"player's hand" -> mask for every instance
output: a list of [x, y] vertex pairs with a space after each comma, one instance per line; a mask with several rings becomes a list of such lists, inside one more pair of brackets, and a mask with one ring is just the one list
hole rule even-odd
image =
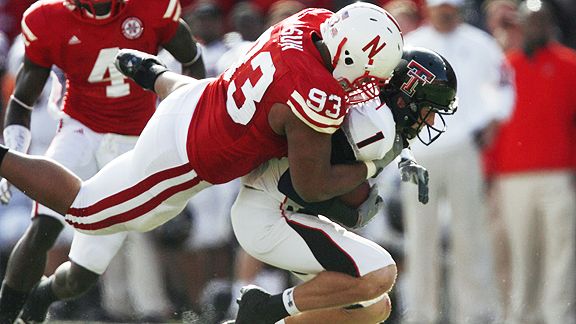
[[0, 201], [3, 205], [7, 205], [10, 201], [12, 196], [11, 189], [11, 185], [6, 179], [2, 179], [1, 181], [0, 179]]
[[149, 90], [154, 91], [154, 85], [155, 81], [159, 75], [169, 70], [167, 68], [156, 56], [143, 52], [130, 49], [121, 49], [117, 54], [114, 63], [117, 69], [123, 74], [134, 81], [143, 88]]
[[418, 185], [418, 199], [421, 203], [426, 204], [429, 199], [429, 190], [428, 186], [429, 180], [429, 175], [427, 169], [417, 163], [413, 160], [409, 159], [402, 159], [398, 164], [398, 166], [401, 176], [402, 181], [406, 182], [410, 182]]
[[383, 205], [383, 200], [378, 194], [378, 187], [375, 183], [371, 188], [368, 198], [358, 207], [358, 219], [356, 225], [352, 228], [360, 228], [364, 226], [372, 220], [374, 216], [376, 216]]

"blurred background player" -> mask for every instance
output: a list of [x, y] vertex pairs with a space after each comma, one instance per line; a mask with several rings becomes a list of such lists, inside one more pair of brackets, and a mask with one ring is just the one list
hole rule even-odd
[[452, 63], [458, 79], [459, 111], [452, 121], [449, 133], [434, 142], [434, 150], [429, 150], [421, 143], [417, 142], [411, 147], [420, 162], [430, 170], [430, 200], [427, 205], [415, 204], [412, 198], [416, 191], [412, 186], [402, 185], [402, 199], [405, 223], [406, 265], [406, 322], [419, 324], [451, 321], [458, 323], [489, 323], [498, 320], [499, 315], [491, 233], [487, 214], [481, 150], [493, 140], [498, 124], [509, 116], [514, 100], [514, 88], [510, 78], [510, 69], [498, 44], [489, 34], [464, 22], [462, 16], [464, 0], [426, 0], [425, 12], [428, 22], [406, 36], [406, 45], [426, 47], [437, 52]]
[[[188, 73], [198, 77], [204, 77], [203, 64], [188, 27], [180, 18], [180, 6], [177, 0], [151, 1], [145, 4], [134, 1], [101, 0], [67, 1], [38, 1], [26, 12], [22, 21], [22, 28], [26, 46], [26, 55], [8, 106], [4, 135], [7, 146], [26, 153], [31, 139], [29, 130], [30, 114], [53, 65], [60, 67], [65, 73], [67, 84], [60, 129], [46, 154], [86, 179], [94, 174], [109, 161], [132, 148], [138, 136], [155, 109], [156, 98], [154, 94], [145, 91], [123, 76], [112, 64], [119, 48], [132, 47], [155, 54], [161, 46], [173, 54], [183, 65]], [[26, 320], [43, 321], [50, 304], [54, 301], [78, 296], [94, 285], [124, 241], [128, 233], [96, 237], [76, 233], [70, 253], [70, 262], [65, 263], [49, 278], [40, 282], [29, 297], [28, 293], [38, 282], [44, 270], [47, 253], [63, 228], [61, 216], [44, 206], [36, 205], [33, 211], [33, 219], [29, 229], [14, 249], [9, 262], [0, 297], [0, 317], [3, 322], [11, 323], [17, 317], [28, 296], [28, 303], [22, 316]], [[6, 204], [11, 197], [4, 179], [1, 198]]]

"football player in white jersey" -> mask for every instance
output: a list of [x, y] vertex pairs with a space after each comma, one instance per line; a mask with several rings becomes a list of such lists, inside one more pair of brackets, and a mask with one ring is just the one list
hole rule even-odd
[[[396, 280], [396, 263], [385, 249], [341, 226], [352, 228], [362, 227], [374, 217], [382, 203], [376, 185], [372, 185], [367, 199], [357, 209], [348, 206], [337, 198], [322, 203], [305, 203], [291, 187], [287, 158], [269, 160], [242, 179], [243, 186], [232, 210], [232, 224], [239, 243], [250, 255], [266, 263], [289, 271], [308, 282], [272, 296], [255, 285], [244, 287], [235, 324], [313, 323], [379, 323], [389, 316], [391, 309], [388, 293]], [[409, 141], [418, 136], [422, 142], [430, 144], [445, 130], [444, 115], [454, 114], [456, 107], [456, 77], [448, 62], [437, 53], [421, 48], [406, 49], [402, 59], [380, 96], [385, 104], [376, 99], [351, 109], [341, 129], [333, 135], [332, 163], [368, 161], [384, 155], [392, 162], [402, 151], [399, 166], [403, 181], [411, 181], [419, 185], [419, 201], [426, 204], [428, 175], [426, 169], [416, 163], [409, 149]]]

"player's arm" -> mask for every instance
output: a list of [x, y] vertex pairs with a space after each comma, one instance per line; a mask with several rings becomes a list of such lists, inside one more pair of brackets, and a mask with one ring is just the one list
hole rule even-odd
[[[21, 152], [25, 152], [28, 148], [30, 137], [29, 131], [33, 106], [39, 97], [50, 74], [50, 68], [41, 66], [34, 63], [26, 57], [17, 75], [14, 91], [10, 97], [7, 107], [7, 111], [4, 123], [4, 138], [7, 146], [12, 149], [15, 149]], [[22, 136], [29, 137], [23, 140]], [[27, 130], [28, 134], [24, 134]]]
[[182, 74], [199, 79], [205, 78], [206, 74], [204, 63], [203, 63], [201, 50], [194, 38], [188, 25], [180, 17], [179, 21], [179, 25], [175, 34], [167, 43], [161, 46], [171, 53], [182, 65]]
[[326, 200], [341, 195], [350, 191], [366, 180], [368, 172], [365, 163], [359, 163], [332, 165], [330, 160], [331, 152], [331, 135], [319, 132], [304, 123], [292, 112], [288, 106], [281, 104], [275, 104], [269, 115], [269, 120], [272, 127], [278, 134], [286, 136], [288, 145], [288, 156], [292, 182], [296, 191], [304, 201], [315, 202]]
[[[32, 109], [34, 104], [40, 95], [50, 73], [50, 68], [45, 68], [34, 63], [25, 57], [22, 65], [17, 75], [14, 90], [8, 102], [3, 131], [4, 142], [8, 148], [20, 152], [27, 152], [31, 142], [31, 137], [30, 126]], [[11, 185], [5, 178], [0, 181], [0, 202], [7, 205], [11, 199]]]
[[327, 200], [319, 202], [306, 202], [295, 191], [291, 181], [290, 170], [288, 169], [280, 178], [278, 185], [278, 190], [299, 205], [303, 207], [305, 213], [316, 215], [324, 215], [330, 219], [350, 228], [354, 228], [358, 223], [359, 217], [358, 210], [347, 205], [337, 197]]

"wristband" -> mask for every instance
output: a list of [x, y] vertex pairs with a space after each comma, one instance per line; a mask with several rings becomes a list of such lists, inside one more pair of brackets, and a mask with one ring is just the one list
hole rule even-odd
[[31, 141], [31, 133], [29, 129], [21, 125], [11, 124], [6, 127], [3, 132], [4, 141], [6, 146], [10, 149], [20, 152], [25, 153], [28, 151]]
[[363, 162], [366, 166], [367, 170], [367, 174], [366, 179], [372, 178], [377, 172], [378, 171], [376, 166], [374, 162], [372, 161], [363, 161]]
[[187, 67], [192, 65], [197, 62], [200, 58], [202, 54], [202, 50], [201, 47], [196, 44], [196, 50], [197, 52], [195, 56], [191, 61], [184, 63], [182, 63], [182, 66]]
[[11, 94], [10, 99], [22, 107], [28, 110], [32, 111], [34, 109], [33, 106], [28, 105], [21, 101], [21, 100], [17, 98], [13, 95], [12, 96]]

